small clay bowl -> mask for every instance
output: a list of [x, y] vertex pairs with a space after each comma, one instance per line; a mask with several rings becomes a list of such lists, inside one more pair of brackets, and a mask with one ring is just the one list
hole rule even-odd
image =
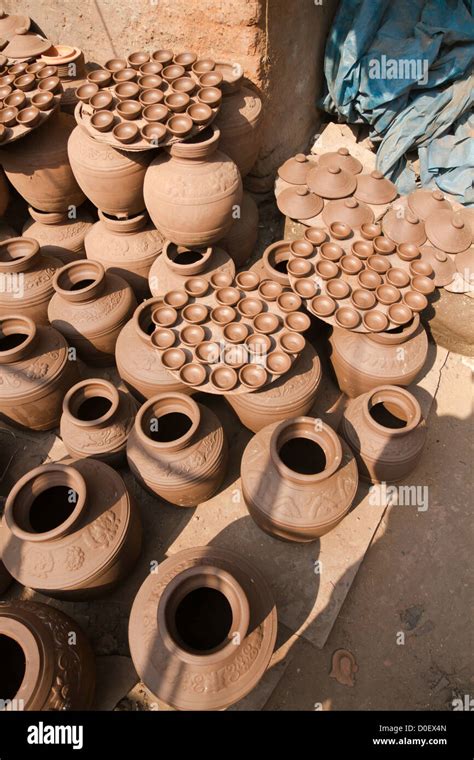
[[352, 307], [348, 306], [344, 306], [337, 309], [334, 317], [336, 324], [340, 327], [347, 329], [353, 329], [359, 325], [361, 320], [360, 315], [357, 310]]
[[152, 105], [160, 104], [164, 99], [164, 95], [163, 91], [156, 89], [148, 89], [140, 92], [139, 97], [139, 102], [145, 107]]
[[199, 76], [199, 84], [201, 88], [205, 88], [210, 87], [217, 88], [221, 85], [223, 80], [223, 76], [221, 72], [217, 71], [212, 71], [210, 72], [205, 72]]
[[372, 332], [380, 332], [384, 331], [388, 328], [389, 324], [389, 320], [387, 316], [382, 312], [378, 310], [374, 309], [369, 311], [363, 315], [363, 323], [366, 329]]
[[349, 275], [356, 275], [362, 270], [364, 265], [360, 259], [352, 254], [347, 255], [342, 257], [339, 263], [341, 268], [343, 272]]
[[8, 107], [0, 110], [0, 124], [6, 127], [12, 127], [17, 123], [18, 109], [14, 107]]
[[160, 62], [150, 61], [143, 64], [139, 67], [139, 71], [141, 76], [154, 75], [158, 75], [162, 73], [163, 66]]
[[291, 292], [283, 292], [277, 299], [278, 308], [285, 313], [288, 313], [299, 310], [302, 305], [302, 301], [299, 295], [295, 293]]
[[15, 64], [8, 69], [9, 73], [17, 77], [22, 74], [26, 72], [27, 74], [34, 73], [32, 72], [27, 72], [28, 64], [24, 62], [23, 63], [19, 63]]
[[203, 87], [198, 91], [197, 95], [199, 102], [204, 103], [208, 105], [212, 108], [217, 107], [220, 103], [222, 99], [222, 92], [216, 87]]
[[49, 65], [41, 69], [36, 75], [38, 80], [42, 80], [53, 76], [57, 76], [58, 72], [57, 66]]
[[331, 242], [326, 242], [321, 245], [320, 249], [321, 257], [326, 260], [331, 261], [339, 261], [343, 255], [344, 251], [341, 246], [335, 243]]
[[334, 222], [330, 224], [329, 228], [331, 236], [336, 239], [341, 240], [348, 238], [351, 234], [352, 230], [350, 226], [344, 223], [340, 222]]
[[291, 252], [295, 257], [302, 258], [307, 258], [311, 256], [314, 252], [314, 248], [313, 244], [308, 241], [304, 239], [298, 239], [291, 242], [289, 247]]
[[140, 89], [136, 83], [132, 82], [123, 82], [116, 85], [114, 89], [115, 94], [120, 101], [132, 100], [136, 99], [139, 95]]
[[0, 78], [0, 86], [12, 86], [16, 77], [13, 75], [5, 75], [1, 77]]
[[124, 119], [128, 121], [134, 120], [140, 117], [142, 112], [142, 108], [140, 104], [136, 101], [132, 100], [126, 100], [122, 101], [117, 105], [116, 110], [119, 116]]
[[377, 223], [365, 223], [361, 225], [360, 230], [361, 236], [368, 241], [372, 241], [376, 238], [380, 236], [382, 232], [381, 225]]
[[211, 310], [210, 318], [215, 324], [223, 326], [230, 323], [234, 321], [236, 317], [236, 310], [229, 306], [217, 306]]
[[264, 308], [263, 302], [259, 299], [255, 297], [249, 296], [251, 297], [246, 297], [240, 300], [237, 305], [237, 310], [243, 317], [253, 318], [262, 312]]
[[24, 68], [25, 73], [29, 74], [33, 74], [36, 76], [40, 71], [46, 67], [46, 63], [42, 61], [35, 61], [37, 62], [27, 65], [25, 69]]
[[209, 286], [207, 279], [200, 277], [192, 277], [185, 280], [183, 286], [185, 291], [189, 296], [194, 297], [200, 297], [206, 294], [208, 290]]
[[113, 106], [113, 97], [111, 93], [106, 91], [101, 91], [103, 92], [99, 92], [90, 99], [89, 103], [94, 111], [99, 111], [110, 110]]
[[428, 277], [432, 277], [434, 273], [431, 265], [428, 261], [419, 259], [410, 262], [409, 267], [410, 274], [413, 276], [422, 275]]
[[146, 75], [138, 78], [138, 85], [141, 90], [154, 89], [159, 89], [163, 82], [162, 78], [158, 75]]
[[259, 276], [254, 272], [249, 271], [245, 271], [236, 275], [235, 280], [237, 285], [241, 290], [246, 291], [252, 291], [258, 288], [260, 280]]
[[238, 289], [233, 287], [224, 287], [216, 290], [215, 295], [217, 302], [221, 305], [225, 305], [232, 306], [238, 303], [241, 298], [240, 293]]
[[203, 341], [196, 346], [195, 351], [195, 356], [198, 361], [204, 364], [214, 364], [220, 361], [220, 356], [221, 350], [219, 344], [214, 341]]
[[327, 281], [326, 289], [328, 294], [334, 299], [339, 300], [349, 297], [351, 291], [351, 287], [345, 280], [339, 279]]
[[414, 312], [419, 312], [426, 308], [428, 304], [428, 301], [425, 295], [420, 292], [411, 290], [406, 292], [403, 296], [403, 302]]
[[[0, 86], [0, 100], [5, 100], [12, 94], [13, 90], [12, 86], [7, 85], [4, 85]], [[26, 99], [26, 97], [23, 92], [24, 91], [18, 90], [17, 91], [22, 93], [25, 99]]]
[[181, 342], [187, 346], [193, 347], [200, 343], [204, 342], [205, 336], [205, 330], [199, 325], [192, 325], [188, 324], [183, 327], [180, 332], [180, 336]]
[[161, 327], [169, 327], [173, 326], [176, 322], [178, 318], [178, 314], [175, 308], [171, 306], [164, 305], [157, 307], [153, 312], [151, 316], [153, 323]]
[[91, 83], [97, 84], [99, 88], [107, 87], [111, 84], [112, 80], [112, 73], [106, 70], [102, 69], [98, 69], [90, 72], [87, 76], [87, 80]]
[[124, 59], [114, 58], [116, 59], [111, 59], [105, 63], [104, 68], [108, 71], [112, 73], [112, 74], [118, 71], [125, 69], [127, 66], [127, 61]]
[[395, 304], [389, 307], [388, 312], [389, 319], [396, 325], [400, 325], [407, 324], [413, 317], [413, 312], [406, 304], [400, 303], [399, 304]]
[[252, 363], [241, 368], [239, 372], [239, 377], [240, 381], [244, 386], [255, 390], [256, 389], [264, 386], [267, 381], [268, 377], [266, 369], [260, 365]]
[[[27, 105], [27, 98], [24, 92], [18, 90], [14, 90], [8, 95], [3, 99], [4, 107], [16, 107], [19, 111]], [[38, 95], [38, 92], [32, 99]], [[3, 98], [0, 94], [0, 100]], [[31, 103], [35, 106], [37, 104]], [[53, 97], [51, 94], [51, 100]], [[47, 95], [47, 93], [44, 94]]]
[[177, 79], [172, 82], [172, 88], [173, 92], [178, 93], [182, 93], [190, 95], [194, 92], [197, 87], [196, 83], [190, 76], [186, 76]]
[[413, 290], [426, 296], [434, 292], [435, 286], [433, 280], [426, 276], [422, 275], [417, 275], [414, 277], [412, 277], [411, 284]]
[[308, 315], [302, 312], [292, 312], [284, 316], [284, 324], [287, 329], [296, 332], [301, 333], [306, 331], [310, 327], [311, 323], [310, 319]]
[[367, 259], [367, 268], [380, 274], [384, 274], [391, 268], [390, 263], [387, 259], [382, 256], [378, 254], [374, 254]]
[[363, 289], [355, 289], [351, 295], [351, 301], [354, 306], [355, 307], [362, 310], [372, 309], [376, 304], [377, 300], [373, 292]]
[[381, 276], [377, 272], [368, 270], [364, 270], [358, 274], [358, 282], [361, 287], [368, 290], [375, 290], [383, 281]]
[[312, 298], [316, 295], [317, 291], [317, 286], [315, 282], [311, 279], [307, 278], [308, 279], [303, 278], [295, 281], [293, 288], [295, 292], [299, 296], [304, 299], [308, 299]]
[[305, 230], [304, 235], [305, 240], [313, 244], [313, 246], [319, 246], [323, 244], [327, 239], [327, 235], [325, 231], [319, 228], [314, 227], [310, 227]]
[[380, 303], [384, 305], [390, 305], [394, 304], [400, 300], [401, 296], [399, 289], [389, 284], [383, 284], [376, 288], [376, 296]]
[[313, 271], [313, 266], [311, 262], [307, 260], [299, 258], [293, 258], [288, 261], [287, 266], [287, 270], [288, 274], [294, 277], [299, 278], [307, 278]]
[[381, 236], [376, 236], [373, 241], [373, 244], [375, 252], [380, 255], [388, 255], [394, 253], [396, 249], [396, 245], [392, 241], [385, 237]]
[[256, 359], [265, 357], [270, 350], [272, 345], [272, 342], [268, 335], [261, 333], [254, 333], [245, 340], [245, 344], [251, 357], [251, 362]]
[[278, 283], [273, 280], [265, 280], [260, 283], [258, 290], [258, 293], [260, 297], [267, 301], [274, 301], [282, 294], [283, 290], [282, 285]]
[[39, 83], [38, 88], [41, 92], [45, 92], [58, 93], [61, 91], [62, 87], [59, 77], [49, 77], [44, 79]]
[[373, 255], [374, 251], [373, 244], [367, 240], [361, 241], [360, 240], [354, 242], [351, 248], [352, 254], [363, 260], [367, 259], [369, 256]]
[[232, 322], [227, 324], [224, 328], [223, 333], [225, 339], [231, 343], [243, 343], [249, 335], [249, 327], [243, 322]]
[[231, 366], [221, 365], [212, 369], [209, 379], [209, 381], [218, 391], [230, 391], [237, 385], [238, 379], [237, 373]]
[[172, 347], [175, 343], [176, 339], [176, 335], [171, 329], [164, 327], [160, 327], [155, 329], [151, 336], [151, 342], [155, 347], [163, 350]]
[[83, 85], [76, 89], [75, 94], [78, 100], [84, 103], [89, 103], [91, 98], [99, 92], [99, 87], [95, 84], [88, 83]]
[[184, 67], [185, 70], [189, 70], [192, 66], [197, 60], [197, 54], [191, 51], [185, 51], [173, 57], [174, 63], [180, 66]]
[[253, 319], [254, 330], [258, 333], [269, 335], [277, 331], [280, 326], [280, 319], [277, 314], [270, 312], [266, 312], [258, 315]]
[[285, 332], [287, 331], [281, 333], [278, 339], [278, 344], [285, 353], [294, 354], [298, 354], [304, 349], [306, 341], [304, 337], [300, 333], [292, 332]]
[[184, 383], [191, 386], [197, 386], [203, 384], [206, 379], [206, 369], [200, 364], [194, 362], [184, 365], [179, 372], [179, 379]]
[[192, 119], [193, 123], [199, 126], [205, 124], [209, 122], [213, 115], [212, 109], [207, 105], [203, 103], [191, 103], [186, 110], [187, 115]]
[[216, 290], [220, 288], [227, 287], [232, 285], [233, 279], [232, 275], [225, 272], [216, 272], [209, 278], [209, 282], [212, 287]]
[[124, 68], [117, 71], [113, 74], [113, 81], [117, 84], [124, 82], [131, 81], [133, 82], [137, 80], [138, 76], [137, 71], [132, 68]]
[[164, 66], [171, 63], [173, 60], [173, 51], [168, 49], [160, 49], [154, 52], [153, 52], [151, 57], [153, 61], [159, 62]]
[[324, 280], [328, 280], [338, 276], [340, 270], [338, 264], [332, 261], [322, 260], [317, 262], [315, 266], [315, 270], [316, 274]]
[[39, 109], [34, 106], [30, 106], [25, 108], [18, 112], [17, 121], [18, 125], [23, 126], [30, 128], [33, 128], [39, 124], [41, 120], [41, 113]]
[[408, 286], [410, 279], [408, 273], [404, 270], [400, 268], [392, 268], [387, 271], [386, 275], [386, 279], [387, 283], [394, 286], [398, 288], [402, 288]]
[[112, 134], [116, 140], [124, 144], [128, 144], [132, 142], [138, 137], [139, 131], [137, 125], [133, 123], [121, 123], [114, 127]]
[[403, 243], [398, 245], [397, 249], [397, 253], [400, 259], [407, 261], [411, 261], [420, 257], [421, 254], [418, 246], [412, 243]]
[[246, 364], [249, 360], [249, 353], [247, 347], [241, 344], [228, 345], [224, 350], [224, 360], [225, 364], [233, 368], [237, 369]]
[[292, 365], [292, 361], [289, 354], [281, 350], [275, 350], [268, 354], [266, 364], [269, 372], [275, 375], [281, 375], [289, 371]]
[[184, 67], [180, 65], [172, 64], [164, 68], [162, 72], [162, 78], [167, 82], [171, 84], [175, 80], [183, 77], [185, 73]]
[[207, 58], [209, 59], [198, 59], [191, 67], [194, 74], [199, 77], [201, 75], [207, 72], [214, 70], [216, 64], [213, 59]]
[[191, 118], [186, 114], [178, 114], [180, 115], [175, 115], [170, 118], [167, 124], [169, 131], [173, 136], [178, 137], [184, 137], [190, 133], [193, 127], [193, 122]]
[[172, 93], [164, 98], [164, 102], [167, 107], [174, 113], [181, 113], [185, 111], [188, 107], [190, 103], [190, 97], [185, 93]]
[[33, 74], [23, 74], [16, 77], [14, 81], [14, 88], [26, 92], [30, 91], [35, 89], [35, 83], [36, 79]]
[[165, 368], [171, 370], [175, 371], [180, 369], [185, 364], [186, 360], [186, 356], [185, 352], [181, 349], [176, 347], [171, 348], [167, 349], [162, 353], [161, 358], [162, 363]]
[[127, 61], [128, 66], [134, 69], [138, 70], [142, 66], [146, 64], [150, 61], [150, 55], [142, 51], [132, 53], [128, 56]]
[[189, 297], [185, 290], [176, 289], [167, 292], [163, 298], [163, 303], [176, 309], [180, 309], [188, 303]]
[[164, 124], [156, 123], [147, 123], [140, 131], [140, 133], [143, 139], [144, 139], [151, 144], [158, 146], [166, 140], [167, 134], [167, 129]]
[[181, 313], [183, 320], [191, 324], [199, 324], [205, 322], [208, 318], [209, 310], [208, 312], [208, 307], [202, 304], [194, 303], [196, 304], [190, 304], [184, 307]]
[[143, 117], [147, 122], [152, 123], [164, 122], [169, 116], [169, 111], [167, 107], [163, 104], [156, 104], [147, 106], [143, 110]]

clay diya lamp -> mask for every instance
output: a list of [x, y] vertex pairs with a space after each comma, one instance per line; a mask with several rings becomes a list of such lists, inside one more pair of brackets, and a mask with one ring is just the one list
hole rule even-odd
[[141, 116], [142, 108], [140, 104], [136, 101], [132, 100], [124, 100], [117, 105], [116, 110], [119, 116], [123, 119], [129, 121], [137, 119]]
[[360, 232], [362, 237], [367, 240], [372, 241], [377, 237], [381, 237], [382, 229], [380, 223], [365, 223], [360, 226]]
[[212, 109], [208, 105], [201, 103], [192, 103], [186, 110], [187, 115], [192, 119], [193, 123], [199, 126], [203, 126], [209, 122], [213, 115]]
[[229, 306], [217, 306], [211, 310], [210, 317], [212, 322], [218, 325], [223, 326], [228, 324], [234, 321], [236, 317], [236, 310]]
[[426, 296], [434, 292], [435, 288], [435, 285], [433, 281], [430, 277], [422, 275], [417, 275], [411, 279], [411, 286], [413, 290]]
[[153, 52], [151, 57], [153, 61], [160, 63], [165, 66], [173, 61], [173, 51], [168, 49], [160, 49], [154, 52]]
[[295, 219], [309, 219], [318, 215], [322, 210], [324, 205], [321, 197], [312, 192], [305, 186], [301, 185], [288, 188], [282, 191], [278, 196], [276, 200], [279, 210], [288, 217]]
[[367, 260], [367, 268], [380, 274], [385, 274], [390, 268], [390, 262], [385, 258], [378, 254], [370, 256]]
[[327, 281], [326, 290], [329, 296], [337, 300], [348, 298], [351, 292], [351, 287], [346, 281], [339, 279]]
[[154, 310], [152, 314], [152, 320], [155, 325], [162, 327], [169, 327], [173, 326], [176, 322], [178, 318], [178, 314], [176, 309], [171, 306], [163, 305]]
[[8, 72], [16, 77], [17, 77], [22, 74], [27, 73], [34, 73], [32, 72], [27, 72], [28, 64], [24, 62], [23, 63], [19, 63], [15, 64], [8, 69]]
[[[213, 289], [217, 290], [217, 289], [231, 286], [233, 281], [233, 277], [230, 273], [224, 272], [214, 272], [209, 279], [209, 282]], [[211, 251], [213, 249], [208, 249]]]
[[181, 290], [177, 289], [177, 290], [168, 291], [163, 298], [163, 303], [176, 309], [180, 309], [188, 303], [189, 297], [185, 290]]
[[185, 51], [176, 55], [175, 55], [173, 59], [175, 64], [184, 67], [185, 71], [191, 69], [193, 65], [197, 60], [197, 54], [192, 51]]
[[191, 118], [186, 114], [182, 114], [178, 115], [175, 115], [170, 118], [167, 124], [168, 130], [174, 137], [183, 138], [191, 132], [193, 128], [193, 122]]
[[245, 271], [237, 274], [235, 278], [236, 285], [243, 291], [252, 291], [257, 289], [259, 285], [260, 279], [258, 275], [254, 272], [249, 271]]
[[372, 205], [380, 205], [389, 203], [395, 199], [398, 193], [396, 186], [379, 171], [375, 170], [369, 174], [360, 175], [357, 179], [357, 186], [353, 196], [359, 200]]
[[305, 348], [306, 342], [304, 337], [300, 333], [283, 331], [278, 338], [278, 345], [285, 353], [294, 354], [299, 354]]
[[[339, 263], [342, 270], [345, 274], [352, 275], [357, 275], [363, 268], [363, 264], [361, 260], [357, 257], [350, 254], [342, 257]], [[370, 258], [367, 260], [370, 261]]]
[[171, 88], [173, 92], [186, 94], [190, 96], [197, 88], [197, 83], [190, 77], [186, 76], [177, 79], [172, 82]]
[[216, 87], [204, 87], [198, 90], [197, 97], [199, 102], [204, 103], [208, 105], [212, 108], [216, 108], [221, 103], [222, 97], [222, 93], [220, 89]]
[[387, 283], [395, 287], [399, 288], [403, 288], [409, 286], [410, 278], [408, 274], [405, 270], [398, 268], [392, 268], [387, 271], [386, 275], [386, 279]]
[[138, 85], [141, 90], [154, 89], [159, 89], [162, 84], [162, 78], [157, 75], [146, 75], [138, 78]]
[[[0, 100], [3, 99], [3, 103], [4, 107], [16, 107], [19, 111], [27, 105], [27, 99], [26, 95], [22, 91], [18, 90], [13, 91], [4, 98], [1, 91], [5, 88], [0, 88]], [[33, 106], [36, 104], [32, 102]], [[36, 96], [33, 96], [32, 100], [33, 102], [33, 98]], [[45, 110], [44, 108], [39, 110]], [[51, 96], [51, 100], [53, 99]]]
[[104, 66], [105, 69], [113, 74], [126, 68], [127, 68], [127, 62], [125, 59], [115, 58], [107, 61]]
[[313, 266], [311, 262], [305, 259], [294, 258], [289, 261], [287, 266], [287, 270], [289, 274], [293, 277], [300, 278], [298, 277], [307, 278], [313, 271]]
[[352, 307], [348, 306], [338, 307], [334, 316], [335, 321], [338, 326], [347, 329], [353, 329], [357, 327], [360, 323], [361, 317], [357, 310]]
[[322, 215], [325, 224], [329, 226], [337, 222], [343, 223], [354, 229], [358, 228], [364, 223], [370, 223], [374, 221], [374, 215], [372, 210], [363, 203], [359, 202], [355, 197], [339, 199], [329, 201], [325, 206]]
[[303, 299], [307, 300], [315, 296], [317, 292], [317, 284], [311, 279], [307, 279], [303, 278], [295, 281], [293, 288], [296, 294]]
[[193, 64], [191, 68], [194, 74], [199, 77], [201, 75], [207, 72], [212, 71], [215, 69], [216, 64], [214, 60], [210, 58], [205, 59], [199, 59]]
[[430, 214], [426, 221], [426, 228], [429, 239], [431, 243], [445, 252], [455, 254], [462, 252], [470, 247], [472, 240], [472, 233], [468, 221], [464, 219], [462, 212], [454, 212], [448, 209], [443, 209], [438, 212]]
[[354, 175], [337, 166], [331, 165], [326, 167], [318, 165], [310, 169], [307, 175], [307, 185], [310, 190], [318, 195], [322, 198], [333, 199], [343, 198], [352, 194], [356, 187], [357, 182]]
[[[426, 241], [425, 223], [409, 210], [405, 210], [393, 207], [382, 219], [382, 226], [383, 234], [388, 237], [398, 245], [405, 243], [413, 243], [419, 246]], [[403, 210], [403, 215], [399, 212]]]
[[275, 350], [268, 354], [266, 365], [269, 372], [274, 375], [282, 375], [289, 371], [292, 365], [292, 361], [290, 355], [282, 350]]
[[373, 247], [375, 252], [380, 255], [386, 255], [393, 254], [396, 250], [396, 246], [394, 242], [385, 237], [381, 236], [377, 236], [373, 241]]
[[123, 82], [114, 86], [114, 91], [119, 101], [133, 100], [137, 98], [140, 92], [140, 89], [136, 83], [132, 82]]
[[99, 92], [91, 98], [90, 97], [89, 103], [94, 111], [99, 111], [110, 110], [113, 105], [113, 95], [109, 92], [103, 91]]
[[355, 175], [361, 172], [363, 167], [360, 161], [350, 154], [349, 150], [345, 147], [340, 147], [337, 151], [325, 153], [319, 156], [319, 166], [323, 167], [332, 166], [337, 166]]
[[0, 78], [0, 86], [12, 86], [16, 77], [14, 76], [16, 75], [6, 75], [1, 77]]
[[436, 214], [441, 210], [452, 210], [452, 206], [440, 190], [436, 190], [432, 191], [420, 188], [409, 194], [407, 200], [408, 205], [411, 211], [421, 219], [425, 221], [430, 214]]
[[360, 286], [365, 289], [370, 290], [374, 290], [383, 283], [382, 277], [376, 272], [372, 270], [365, 270], [360, 272], [357, 279]]
[[172, 84], [175, 80], [183, 77], [185, 73], [184, 67], [180, 65], [173, 64], [164, 67], [162, 73], [162, 77], [168, 84]]
[[223, 80], [223, 76], [221, 72], [217, 71], [210, 72], [206, 72], [199, 76], [199, 84], [201, 89], [210, 87], [217, 88], [221, 85]]
[[354, 307], [358, 309], [365, 310], [371, 309], [377, 304], [377, 300], [373, 292], [365, 289], [360, 288], [353, 291], [351, 295], [351, 301]]
[[249, 362], [249, 353], [247, 347], [242, 344], [233, 344], [225, 347], [223, 356], [225, 364], [237, 370]]
[[306, 177], [310, 168], [314, 166], [314, 162], [309, 160], [303, 153], [299, 153], [286, 161], [279, 167], [278, 172], [279, 177], [288, 183], [298, 185], [306, 185]]
[[38, 80], [42, 80], [48, 78], [53, 77], [58, 75], [58, 70], [56, 66], [49, 65], [51, 66], [46, 66], [39, 71], [36, 75]]
[[185, 93], [172, 93], [164, 98], [164, 102], [167, 107], [174, 113], [181, 113], [185, 111], [188, 107], [190, 103], [190, 97]]
[[[5, 100], [10, 96], [13, 91], [12, 87], [8, 85], [4, 85], [0, 86], [0, 100]], [[19, 90], [17, 91], [21, 92], [23, 91]], [[26, 96], [24, 96], [25, 98], [26, 100]]]
[[238, 379], [238, 374], [231, 366], [221, 365], [212, 369], [209, 379], [210, 384], [220, 392], [227, 392], [233, 389], [237, 385]]
[[147, 122], [152, 123], [159, 122], [163, 122], [167, 119], [169, 115], [169, 111], [167, 107], [163, 104], [156, 104], [147, 106], [143, 110], [143, 117]]
[[138, 77], [137, 71], [132, 68], [125, 68], [117, 71], [113, 74], [113, 81], [117, 84], [128, 81], [135, 82]]
[[240, 292], [237, 288], [231, 287], [224, 287], [216, 290], [215, 295], [217, 301], [220, 305], [224, 305], [233, 306], [238, 303], [241, 298]]
[[374, 253], [374, 249], [373, 245], [371, 241], [366, 240], [360, 241], [360, 240], [353, 243], [351, 247], [351, 253], [361, 260], [365, 260], [369, 258]]
[[114, 127], [112, 134], [117, 141], [124, 144], [128, 144], [134, 141], [138, 137], [139, 131], [138, 127], [133, 123], [122, 123]]
[[12, 127], [17, 124], [18, 109], [14, 107], [8, 107], [0, 110], [0, 125], [2, 125], [6, 128], [7, 127]]
[[270, 335], [278, 330], [280, 326], [280, 320], [277, 314], [270, 312], [258, 314], [253, 320], [253, 325], [254, 329], [257, 333], [261, 333], [266, 335]]
[[340, 270], [339, 265], [332, 261], [323, 260], [316, 262], [315, 269], [315, 273], [324, 280], [328, 280], [336, 277], [340, 274]]
[[89, 83], [82, 85], [76, 89], [75, 94], [77, 99], [84, 103], [89, 103], [90, 99], [94, 96], [99, 92], [99, 87], [95, 84]]
[[326, 232], [322, 229], [315, 227], [310, 227], [305, 229], [304, 235], [304, 239], [313, 244], [313, 246], [320, 246], [327, 241], [327, 236]]
[[283, 291], [283, 287], [278, 283], [272, 280], [265, 280], [260, 283], [258, 290], [258, 293], [261, 298], [266, 301], [274, 301], [281, 295]]
[[32, 74], [36, 76], [40, 71], [46, 67], [46, 62], [42, 61], [37, 61], [37, 62], [27, 65], [25, 69], [24, 68], [25, 73], [30, 74]]
[[409, 262], [420, 257], [421, 254], [418, 246], [414, 244], [410, 243], [403, 243], [397, 246], [397, 253], [398, 257], [404, 261]]
[[401, 296], [399, 289], [389, 284], [383, 284], [377, 288], [375, 292], [378, 300], [381, 304], [386, 305], [390, 305], [395, 303], [399, 301]]
[[249, 334], [249, 327], [243, 322], [232, 322], [227, 324], [224, 328], [223, 333], [225, 340], [233, 344], [244, 343]]
[[163, 351], [161, 358], [162, 363], [165, 368], [171, 371], [177, 371], [183, 367], [186, 361], [186, 356], [185, 352], [181, 349], [176, 347], [172, 347]]
[[262, 312], [264, 308], [264, 303], [259, 299], [255, 297], [250, 296], [242, 299], [238, 302], [237, 306], [237, 310], [241, 316], [251, 318], [253, 318]]
[[200, 363], [207, 364], [214, 364], [220, 361], [221, 350], [219, 344], [213, 341], [203, 341], [196, 346], [195, 353], [196, 358]]
[[389, 324], [389, 320], [387, 316], [382, 311], [375, 309], [366, 312], [363, 316], [363, 323], [365, 328], [370, 332], [381, 332], [387, 330]]
[[239, 380], [244, 386], [252, 390], [255, 390], [264, 386], [268, 380], [268, 374], [265, 368], [261, 364], [252, 363], [242, 367], [239, 372]]
[[406, 304], [402, 303], [398, 303], [389, 307], [388, 312], [388, 316], [391, 322], [399, 326], [407, 324], [412, 320], [413, 316], [413, 312]]
[[428, 277], [432, 277], [434, 273], [431, 264], [427, 261], [422, 259], [418, 259], [410, 262], [409, 267], [410, 274], [413, 276], [419, 275], [423, 275]]
[[338, 221], [330, 223], [329, 227], [330, 233], [332, 237], [338, 240], [346, 239], [351, 235], [352, 229], [349, 225]]
[[284, 320], [284, 325], [286, 329], [292, 331], [300, 333], [304, 332], [309, 329], [311, 325], [311, 321], [308, 315], [302, 312], [292, 312], [285, 315]]
[[434, 274], [434, 281], [435, 285], [441, 287], [450, 284], [453, 280], [456, 268], [453, 261], [451, 259], [444, 251], [440, 251], [434, 248], [428, 247], [423, 247], [421, 250], [422, 260], [428, 262], [432, 267]]
[[261, 333], [255, 333], [247, 337], [245, 342], [245, 346], [247, 350], [250, 363], [255, 364], [266, 365], [266, 357], [272, 347], [272, 342], [268, 335]]
[[402, 299], [405, 304], [414, 312], [420, 312], [424, 310], [428, 305], [428, 301], [426, 297], [423, 293], [414, 291], [415, 290], [410, 290], [405, 292]]
[[41, 120], [41, 113], [39, 109], [34, 106], [30, 106], [23, 109], [18, 113], [17, 118], [17, 122], [19, 126], [25, 126], [23, 127], [33, 128], [39, 124]]
[[164, 100], [164, 94], [161, 90], [153, 89], [146, 90], [140, 91], [139, 98], [139, 102], [145, 107], [152, 105], [159, 104]]
[[161, 63], [151, 61], [146, 63], [145, 63], [139, 67], [139, 71], [141, 76], [154, 75], [158, 75], [162, 73], [163, 67]]
[[313, 254], [314, 250], [314, 245], [308, 241], [304, 239], [298, 239], [290, 242], [290, 250], [293, 255], [299, 258], [308, 258]]
[[322, 244], [320, 248], [321, 257], [326, 260], [335, 262], [339, 261], [344, 254], [344, 249], [336, 243], [328, 242]]
[[186, 279], [183, 286], [185, 291], [189, 296], [194, 297], [199, 297], [203, 296], [207, 293], [209, 286], [207, 279], [200, 277], [193, 277]]
[[150, 61], [150, 55], [142, 51], [132, 53], [128, 56], [127, 61], [128, 66], [134, 69], [138, 70], [142, 66]]
[[91, 83], [97, 84], [100, 89], [106, 87], [110, 85], [112, 81], [112, 74], [108, 71], [103, 69], [99, 69], [91, 72], [87, 75], [87, 80]]
[[164, 350], [173, 347], [176, 341], [176, 336], [173, 330], [169, 328], [165, 327], [157, 327], [151, 336], [151, 341], [154, 346], [159, 349]]
[[179, 379], [187, 385], [193, 386], [197, 386], [201, 385], [205, 382], [207, 375], [206, 371], [203, 365], [192, 362], [184, 365], [179, 372]]
[[91, 116], [90, 123], [93, 128], [99, 132], [106, 132], [111, 130], [115, 121], [113, 113], [109, 111], [97, 111]]
[[59, 77], [49, 77], [44, 79], [39, 83], [38, 88], [41, 92], [50, 92], [56, 94], [62, 91], [62, 86]]
[[148, 123], [139, 131], [143, 139], [152, 144], [156, 146], [161, 144], [166, 141], [168, 132], [166, 126], [162, 124], [158, 123]]
[[205, 340], [205, 330], [199, 325], [192, 325], [188, 324], [183, 327], [180, 331], [180, 339], [183, 344], [189, 347], [193, 347], [201, 343]]
[[277, 299], [277, 303], [280, 310], [285, 313], [289, 313], [300, 309], [302, 305], [302, 300], [300, 296], [293, 292], [283, 292]]
[[199, 324], [204, 322], [208, 319], [209, 313], [208, 307], [203, 304], [193, 303], [195, 304], [189, 304], [183, 308], [181, 313], [183, 320], [191, 324]]
[[31, 74], [23, 74], [15, 78], [14, 83], [14, 88], [22, 91], [23, 92], [27, 92], [35, 89], [35, 76]]

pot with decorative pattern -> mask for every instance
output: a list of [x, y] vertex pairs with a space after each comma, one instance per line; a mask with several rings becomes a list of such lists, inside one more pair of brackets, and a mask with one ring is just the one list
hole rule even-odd
[[54, 212], [46, 213], [30, 207], [29, 211], [31, 218], [25, 224], [22, 231], [23, 236], [36, 240], [41, 247], [42, 255], [49, 255], [58, 259], [63, 265], [79, 259], [85, 258], [84, 238], [93, 225], [93, 219], [89, 212], [82, 208], [74, 209], [74, 215], [70, 217], [68, 213]]

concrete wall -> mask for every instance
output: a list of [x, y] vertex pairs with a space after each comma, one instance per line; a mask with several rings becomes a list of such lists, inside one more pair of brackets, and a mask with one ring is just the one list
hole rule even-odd
[[246, 75], [261, 89], [265, 107], [264, 139], [260, 157], [248, 181], [253, 190], [265, 190], [271, 186], [275, 170], [283, 160], [306, 147], [317, 126], [318, 119], [315, 104], [322, 82], [322, 64], [327, 33], [339, 0], [304, 0], [23, 0], [5, 0], [3, 6], [7, 12], [23, 12], [29, 14], [46, 36], [53, 41], [77, 45], [83, 49], [87, 59], [103, 64], [108, 58], [141, 49], [153, 50], [162, 47], [178, 49], [189, 48], [221, 59], [239, 61], [244, 67]]

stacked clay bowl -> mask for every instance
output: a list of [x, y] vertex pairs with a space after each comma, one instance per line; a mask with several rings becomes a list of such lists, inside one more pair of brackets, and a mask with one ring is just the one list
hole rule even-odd
[[0, 144], [4, 145], [17, 140], [28, 134], [34, 129], [40, 126], [48, 119], [59, 104], [63, 90], [56, 67], [47, 65], [43, 62], [28, 63], [22, 62], [5, 67], [0, 78]]
[[211, 58], [198, 58], [196, 54], [189, 51], [175, 54], [170, 50], [159, 50], [152, 54], [138, 52], [130, 54], [127, 59], [112, 59], [106, 62], [103, 68], [90, 72], [87, 83], [75, 90], [79, 101], [75, 113], [78, 123], [84, 126], [91, 136], [116, 148], [124, 148], [128, 151], [145, 150], [163, 146], [194, 137], [213, 121], [219, 110], [222, 97], [221, 86], [223, 79], [222, 73], [216, 69], [216, 64]]
[[218, 394], [246, 393], [262, 388], [288, 372], [306, 344], [302, 334], [310, 325], [310, 318], [299, 310], [303, 301], [289, 289], [272, 280], [262, 280], [256, 272], [246, 271], [238, 274], [235, 279], [224, 273], [217, 273], [208, 280], [195, 276], [185, 281], [182, 289], [167, 292], [151, 316], [156, 327], [151, 337], [152, 344], [160, 350], [162, 363], [179, 381], [198, 390]]

